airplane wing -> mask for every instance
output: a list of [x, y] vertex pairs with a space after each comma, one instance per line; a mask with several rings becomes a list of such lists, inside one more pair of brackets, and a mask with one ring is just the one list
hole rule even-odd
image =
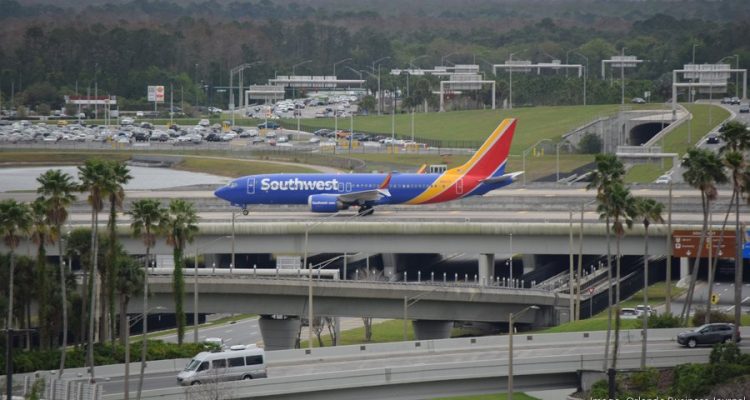
[[362, 191], [346, 193], [337, 196], [338, 199], [344, 203], [349, 204], [355, 204], [380, 200], [384, 197], [391, 197], [388, 188], [391, 178], [391, 174], [389, 173], [377, 189], [373, 189]]
[[498, 177], [493, 177], [481, 180], [481, 182], [490, 184], [506, 182], [507, 181], [516, 181], [525, 171], [518, 171], [511, 173], [502, 175]]
[[426, 173], [428, 165], [423, 163], [416, 173], [418, 174], [422, 174]]

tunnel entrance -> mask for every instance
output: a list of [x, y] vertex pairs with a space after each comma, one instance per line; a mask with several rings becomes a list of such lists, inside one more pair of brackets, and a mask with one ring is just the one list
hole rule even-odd
[[636, 126], [631, 129], [629, 134], [628, 143], [633, 146], [639, 146], [647, 142], [655, 136], [659, 132], [670, 124], [666, 122], [652, 122], [639, 125]]

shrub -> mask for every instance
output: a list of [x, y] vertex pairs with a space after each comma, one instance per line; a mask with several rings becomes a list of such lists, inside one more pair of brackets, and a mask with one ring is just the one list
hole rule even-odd
[[[648, 328], [675, 328], [681, 326], [681, 322], [679, 317], [674, 315], [670, 313], [671, 314], [661, 314], [653, 315], [649, 316], [648, 321]], [[642, 323], [642, 319], [639, 318], [635, 323], [637, 329], [641, 329], [643, 324]]]
[[[735, 322], [733, 316], [718, 311], [712, 310], [710, 315], [710, 319], [711, 323], [716, 323], [720, 322], [729, 323]], [[700, 326], [704, 324], [705, 320], [706, 310], [704, 309], [698, 309], [695, 313], [692, 318], [692, 322], [694, 326]]]
[[597, 381], [593, 384], [590, 392], [589, 397], [594, 398], [604, 399], [608, 398], [609, 394], [608, 389], [608, 383], [606, 379]]
[[710, 389], [713, 383], [712, 379], [711, 366], [707, 364], [683, 364], [675, 367], [674, 371], [675, 373], [674, 377], [673, 390], [675, 395], [684, 396], [699, 396], [707, 393]]

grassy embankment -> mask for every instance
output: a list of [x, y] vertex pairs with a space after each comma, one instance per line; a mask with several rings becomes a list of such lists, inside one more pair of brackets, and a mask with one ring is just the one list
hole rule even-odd
[[[703, 104], [687, 104], [684, 105], [693, 116], [692, 120], [681, 125], [664, 138], [661, 144], [663, 151], [669, 153], [678, 153], [680, 157], [704, 136], [729, 116], [729, 113], [722, 107]], [[672, 160], [664, 160], [663, 167], [659, 164], [643, 164], [632, 167], [628, 172], [625, 177], [626, 182], [630, 183], [639, 182], [652, 182], [666, 171], [672, 168]]]
[[[291, 173], [305, 173], [316, 172], [315, 169], [299, 165], [287, 165], [254, 160], [236, 159], [226, 157], [207, 157], [179, 154], [183, 161], [174, 165], [173, 169], [197, 172], [201, 172], [230, 177], [236, 177], [253, 174], [276, 173], [284, 172]], [[96, 152], [78, 151], [66, 151], [10, 150], [8, 151], [0, 151], [0, 165], [9, 166], [52, 165], [79, 165], [88, 159], [99, 158], [122, 161], [128, 160], [131, 156], [140, 153], [129, 151], [100, 151]], [[144, 153], [150, 155], [154, 153]]]

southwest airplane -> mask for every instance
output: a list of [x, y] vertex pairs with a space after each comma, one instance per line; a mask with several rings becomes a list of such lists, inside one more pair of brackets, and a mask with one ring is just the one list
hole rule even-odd
[[216, 196], [242, 208], [244, 215], [248, 214], [247, 206], [257, 204], [308, 204], [312, 212], [332, 213], [358, 206], [360, 215], [372, 215], [374, 206], [390, 204], [420, 204], [444, 202], [471, 196], [479, 196], [508, 185], [524, 172], [504, 173], [516, 124], [516, 119], [504, 119], [469, 161], [462, 166], [450, 169], [442, 173], [402, 173], [380, 174], [363, 173], [339, 174], [270, 174], [246, 176], [234, 180], [214, 192]]

